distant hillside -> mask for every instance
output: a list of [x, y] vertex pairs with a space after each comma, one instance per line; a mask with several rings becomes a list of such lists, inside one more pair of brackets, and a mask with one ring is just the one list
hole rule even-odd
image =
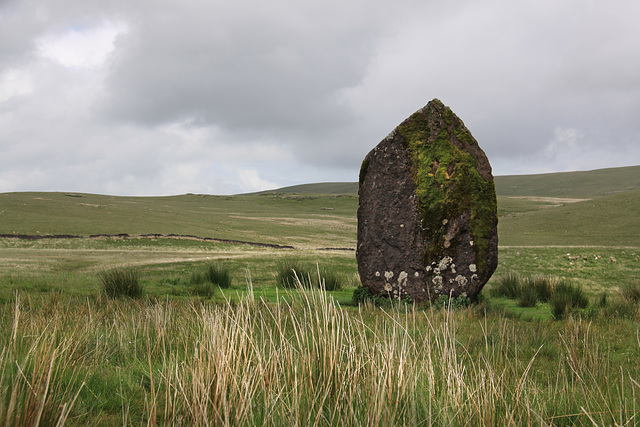
[[[640, 166], [612, 168], [587, 171], [552, 173], [544, 174], [495, 176], [496, 191], [499, 196], [522, 196], [579, 198], [605, 196], [636, 189], [640, 189]], [[293, 193], [356, 194], [358, 190], [358, 182], [328, 182], [322, 183], [304, 184], [286, 187], [262, 193]]]
[[497, 195], [506, 196], [535, 196], [558, 197], [574, 197], [578, 198], [587, 197], [605, 196], [636, 189], [640, 189], [640, 166], [624, 167], [587, 171], [526, 175], [499, 176], [495, 178]]
[[262, 192], [259, 194], [278, 193], [296, 193], [319, 194], [357, 194], [358, 190], [358, 182], [326, 182], [324, 183], [300, 184]]
[[500, 218], [499, 224], [500, 245], [506, 245], [604, 245], [637, 247], [640, 243], [640, 189], [612, 195], [555, 207], [511, 214]]

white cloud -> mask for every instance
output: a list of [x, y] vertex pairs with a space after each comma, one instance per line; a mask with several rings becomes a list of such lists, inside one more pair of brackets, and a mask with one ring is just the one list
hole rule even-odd
[[0, 104], [16, 96], [25, 95], [31, 93], [33, 89], [30, 75], [27, 71], [18, 69], [10, 69], [0, 73]]
[[36, 42], [38, 53], [43, 57], [57, 62], [66, 67], [93, 68], [103, 65], [109, 55], [113, 50], [117, 36], [126, 32], [127, 27], [124, 23], [107, 21], [96, 26], [84, 28], [70, 28], [62, 33], [53, 33], [40, 37]]
[[270, 189], [274, 189], [278, 187], [276, 184], [262, 179], [259, 175], [258, 171], [254, 169], [238, 169], [237, 174], [240, 181], [240, 186], [243, 192], [250, 192], [261, 191]]
[[569, 152], [572, 152], [581, 148], [580, 143], [584, 136], [583, 132], [581, 130], [573, 128], [557, 127], [554, 131], [554, 137], [547, 146], [545, 150], [545, 153], [548, 157], [555, 158], [561, 155], [565, 155]]

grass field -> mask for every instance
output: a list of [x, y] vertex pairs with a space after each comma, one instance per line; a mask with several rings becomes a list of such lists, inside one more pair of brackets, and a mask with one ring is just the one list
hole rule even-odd
[[0, 195], [0, 234], [25, 234], [29, 235], [68, 234], [87, 236], [95, 234], [177, 234], [265, 243], [292, 245], [302, 248], [314, 248], [318, 246], [353, 246], [353, 238], [356, 229], [355, 210], [357, 203], [357, 195], [295, 195], [291, 194], [240, 196], [189, 195], [166, 197], [119, 197], [84, 194], [52, 193], [6, 193]]
[[495, 179], [497, 193], [504, 196], [529, 196], [587, 198], [606, 196], [628, 191], [640, 189], [640, 166], [572, 172], [531, 175], [500, 176]]
[[[0, 268], [0, 423], [7, 425], [128, 425], [153, 424], [226, 425], [635, 425], [640, 423], [640, 307], [627, 290], [640, 287], [640, 195], [637, 185], [640, 167], [580, 173], [508, 178], [506, 188], [497, 180], [500, 222], [499, 266], [477, 305], [452, 311], [434, 307], [352, 305], [352, 293], [358, 283], [355, 255], [357, 195], [348, 193], [350, 183], [315, 184], [312, 191], [306, 186], [253, 195], [227, 196], [120, 197], [66, 193], [0, 193]], [[503, 277], [512, 271], [525, 278], [544, 276], [581, 286], [590, 305], [556, 321], [549, 301], [523, 308], [518, 301], [491, 294]], [[304, 263], [314, 272], [330, 270], [340, 278], [343, 288], [332, 292], [285, 290], [276, 285], [278, 269], [285, 260]], [[145, 295], [140, 299], [107, 299], [101, 291], [100, 273], [116, 267], [136, 270]], [[231, 287], [202, 296], [193, 280], [214, 263], [222, 263], [232, 277]]]
[[[640, 189], [640, 166], [633, 166], [598, 170], [530, 175], [521, 175], [499, 176], [495, 177], [496, 190], [499, 195], [506, 196], [547, 197], [566, 198], [599, 197], [636, 189]], [[320, 183], [300, 185], [282, 188], [277, 192], [294, 193], [356, 194], [358, 190], [358, 183], [340, 182], [342, 183]]]

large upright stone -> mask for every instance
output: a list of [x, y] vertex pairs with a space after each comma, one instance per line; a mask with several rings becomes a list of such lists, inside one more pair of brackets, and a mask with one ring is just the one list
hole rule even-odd
[[434, 99], [399, 125], [366, 156], [361, 167], [359, 185], [357, 262], [362, 284], [375, 294], [396, 297], [410, 297], [416, 301], [434, 300], [440, 295], [475, 298], [495, 270], [497, 263], [497, 204], [491, 167], [485, 154], [462, 121], [439, 100]]

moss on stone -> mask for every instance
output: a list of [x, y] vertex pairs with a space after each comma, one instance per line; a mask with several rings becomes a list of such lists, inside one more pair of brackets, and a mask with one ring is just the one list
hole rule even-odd
[[468, 131], [460, 127], [456, 127], [454, 130], [454, 133], [456, 137], [459, 141], [464, 142], [468, 144], [474, 144], [475, 140]]
[[443, 118], [448, 127], [449, 126], [450, 126], [452, 122], [453, 117], [453, 113], [451, 109], [443, 105], [441, 101], [437, 100], [437, 101], [444, 109], [444, 111]]
[[[470, 216], [469, 231], [473, 239], [476, 261], [479, 271], [484, 272], [489, 244], [493, 231], [493, 224], [497, 208], [493, 180], [486, 180], [478, 173], [476, 162], [471, 154], [456, 147], [451, 141], [452, 135], [462, 142], [473, 143], [474, 139], [459, 120], [455, 120], [453, 112], [438, 101], [430, 108], [443, 109], [442, 118], [445, 122], [441, 129], [430, 129], [429, 120], [424, 110], [418, 111], [402, 124], [398, 130], [411, 154], [414, 178], [417, 188], [418, 206], [422, 219], [422, 226], [425, 233], [433, 237], [426, 249], [425, 263], [440, 259], [453, 253], [457, 243], [454, 238], [449, 247], [445, 247], [446, 223], [468, 212]], [[438, 132], [435, 138], [429, 134]]]
[[367, 173], [370, 161], [368, 155], [363, 161], [361, 165], [359, 176], [359, 183], [362, 184]]

